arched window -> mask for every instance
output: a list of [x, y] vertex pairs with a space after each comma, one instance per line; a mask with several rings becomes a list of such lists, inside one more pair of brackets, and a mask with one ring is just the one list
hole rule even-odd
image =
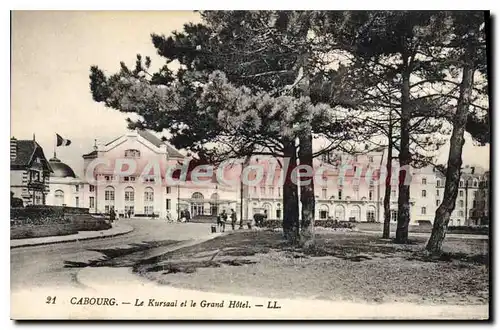
[[134, 206], [135, 196], [134, 188], [132, 187], [126, 187], [124, 193], [124, 209], [126, 216], [130, 215], [135, 214]]
[[264, 211], [268, 218], [271, 218], [272, 216], [272, 208], [271, 204], [267, 203], [264, 203], [263, 206]]
[[154, 189], [151, 187], [146, 187], [144, 191], [144, 213], [147, 214], [154, 214]]
[[329, 209], [327, 205], [324, 204], [320, 206], [319, 214], [319, 218], [322, 219], [327, 219], [329, 215]]
[[210, 205], [211, 215], [217, 215], [219, 212], [219, 202], [220, 198], [218, 194], [219, 193], [213, 193], [210, 198]]
[[426, 190], [422, 190], [422, 197], [426, 197]]
[[194, 193], [193, 193], [191, 198], [194, 199], [204, 199], [204, 198], [203, 194], [199, 193], [200, 192], [196, 192]]
[[367, 211], [367, 221], [370, 222], [375, 222], [375, 207], [373, 206], [368, 206]]
[[55, 204], [59, 206], [62, 206], [64, 203], [64, 192], [61, 190], [56, 190], [55, 193]]
[[191, 204], [191, 213], [193, 217], [199, 215], [203, 215], [204, 213], [204, 195], [198, 192], [196, 192], [192, 194], [191, 199], [192, 199]]
[[124, 199], [126, 203], [129, 202], [134, 202], [135, 198], [134, 191], [133, 187], [127, 187], [126, 189], [125, 187], [125, 192]]
[[113, 201], [114, 203], [115, 197], [115, 191], [114, 187], [108, 186], [105, 190], [105, 201]]
[[422, 183], [423, 185], [427, 184], [427, 181], [425, 177], [423, 178], [422, 179]]
[[345, 210], [344, 206], [340, 205], [337, 205], [335, 208], [335, 219], [339, 221], [344, 221], [345, 219]]
[[463, 187], [464, 185], [464, 181], [462, 180], [460, 180], [459, 185], [459, 187]]
[[357, 205], [353, 205], [351, 209], [349, 221], [360, 221], [360, 217], [361, 211], [360, 207]]

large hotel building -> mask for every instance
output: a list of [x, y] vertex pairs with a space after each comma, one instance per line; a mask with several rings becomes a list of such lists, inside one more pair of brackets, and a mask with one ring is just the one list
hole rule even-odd
[[[83, 156], [84, 170], [82, 176], [77, 176], [73, 170], [55, 156], [47, 161], [41, 147], [35, 141], [11, 139], [11, 192], [17, 197], [23, 199], [24, 204], [38, 204], [61, 205], [88, 208], [91, 213], [107, 213], [112, 209], [122, 215], [130, 213], [134, 216], [152, 216], [178, 218], [181, 211], [188, 210], [192, 218], [212, 216], [226, 210], [234, 209], [240, 218], [240, 209], [245, 219], [252, 218], [254, 214], [266, 212], [270, 219], [283, 219], [282, 189], [275, 179], [266, 179], [275, 171], [275, 178], [280, 178], [281, 172], [280, 166], [269, 166], [276, 160], [256, 157], [250, 160], [250, 164], [264, 164], [263, 179], [256, 185], [229, 184], [212, 178], [196, 183], [189, 179], [181, 182], [165, 182], [165, 169], [168, 164], [182, 164], [186, 157], [172, 146], [146, 131], [136, 130], [123, 135], [105, 144], [97, 144], [92, 151]], [[325, 166], [326, 170], [321, 174], [323, 184], [315, 184], [316, 210], [316, 219], [336, 219], [340, 221], [383, 222], [383, 200], [385, 185], [371, 179], [373, 173], [385, 165], [384, 151], [351, 156], [332, 153], [315, 160], [315, 167]], [[489, 182], [489, 172], [479, 168], [465, 166], [463, 170], [455, 209], [451, 217], [451, 225], [480, 225], [488, 218]], [[445, 179], [440, 173], [430, 166], [422, 169], [411, 169], [410, 183], [411, 197], [411, 224], [417, 224], [421, 221], [433, 221], [435, 212], [442, 199]], [[121, 169], [128, 174], [118, 176], [112, 169], [95, 165], [98, 160], [128, 159], [137, 164], [137, 168]], [[393, 180], [391, 190], [391, 218], [395, 223], [397, 212], [397, 181]], [[149, 164], [159, 164], [161, 176], [149, 175], [142, 170]], [[350, 169], [344, 170], [339, 164], [350, 164]], [[152, 173], [159, 170], [153, 166]]]

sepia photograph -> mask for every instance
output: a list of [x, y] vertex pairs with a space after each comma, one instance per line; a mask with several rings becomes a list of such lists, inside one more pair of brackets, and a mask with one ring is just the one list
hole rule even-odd
[[489, 11], [315, 10], [89, 11], [38, 11], [16, 10], [10, 12], [10, 319], [17, 320], [491, 320], [491, 146], [492, 25]]

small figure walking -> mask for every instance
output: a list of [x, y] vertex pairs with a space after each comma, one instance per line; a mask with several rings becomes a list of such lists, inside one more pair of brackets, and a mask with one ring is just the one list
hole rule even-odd
[[109, 214], [110, 219], [110, 223], [113, 224], [113, 221], [114, 223], [116, 216], [116, 212], [115, 214], [114, 208], [111, 208]]
[[236, 223], [237, 219], [237, 216], [235, 211], [233, 210], [235, 209], [231, 209], [231, 216], [230, 214], [231, 220], [232, 229], [234, 232]]
[[131, 213], [132, 213], [130, 208], [127, 212], [128, 218], [131, 218]]

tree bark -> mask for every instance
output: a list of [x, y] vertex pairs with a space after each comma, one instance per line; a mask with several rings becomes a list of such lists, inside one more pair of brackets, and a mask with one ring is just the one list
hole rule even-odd
[[398, 214], [396, 236], [395, 243], [406, 244], [408, 241], [408, 231], [410, 219], [410, 186], [406, 182], [406, 175], [411, 175], [410, 170], [411, 157], [410, 150], [410, 125], [411, 110], [409, 106], [410, 84], [410, 70], [408, 62], [408, 57], [403, 56], [403, 60], [405, 69], [403, 72], [401, 109], [401, 135], [399, 159], [399, 164], [400, 168], [399, 173], [399, 181], [398, 186], [399, 190], [398, 199]]
[[[312, 245], [314, 241], [315, 200], [314, 189], [314, 176], [308, 177], [301, 175], [299, 179], [311, 180], [308, 184], [301, 183], [300, 190], [301, 188], [301, 202], [302, 206], [301, 215], [301, 231], [300, 235], [301, 245], [305, 246]], [[299, 160], [301, 165], [305, 165], [313, 169], [313, 160], [312, 135], [311, 130], [306, 130], [300, 138]]]
[[384, 199], [383, 203], [384, 205], [384, 217], [383, 234], [383, 238], [386, 239], [390, 238], [390, 229], [391, 213], [390, 209], [391, 195], [392, 168], [392, 121], [389, 122], [388, 137], [388, 148], [386, 166], [387, 178], [386, 176]]
[[436, 212], [432, 232], [426, 247], [426, 249], [432, 253], [440, 253], [451, 214], [455, 207], [461, 173], [462, 159], [462, 151], [465, 140], [464, 135], [473, 81], [474, 69], [473, 61], [474, 57], [474, 47], [471, 42], [464, 56], [465, 64], [464, 62], [462, 81], [460, 87], [459, 98], [457, 102], [457, 106], [456, 113], [454, 118], [452, 135], [450, 141], [450, 147], [446, 175], [445, 189], [443, 196], [443, 200]]
[[296, 159], [297, 161], [295, 141], [293, 140], [283, 141], [285, 161], [289, 158], [289, 163], [286, 169], [283, 185], [283, 232], [286, 240], [293, 244], [297, 244], [299, 241], [299, 213], [298, 194], [297, 185], [292, 182], [291, 177], [292, 172], [296, 167]]

